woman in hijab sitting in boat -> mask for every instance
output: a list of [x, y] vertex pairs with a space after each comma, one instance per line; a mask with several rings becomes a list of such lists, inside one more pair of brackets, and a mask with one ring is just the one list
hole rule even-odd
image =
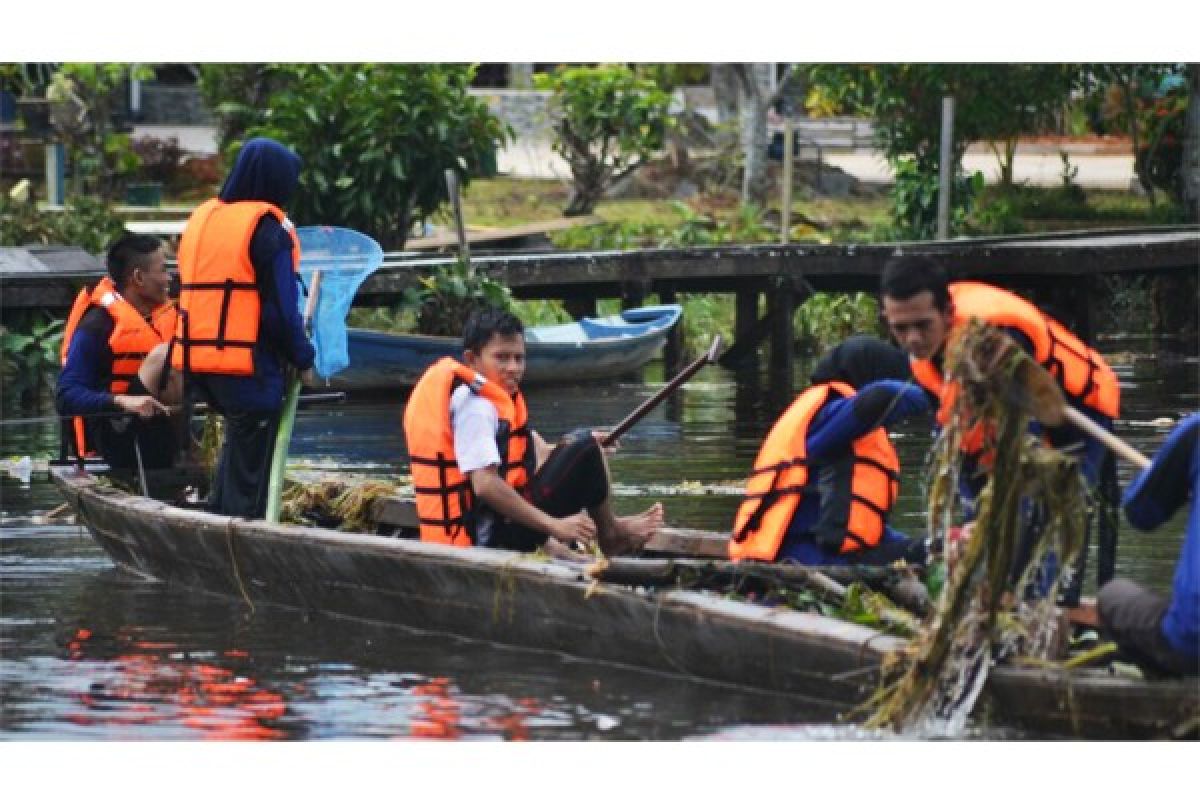
[[887, 525], [887, 517], [899, 491], [899, 461], [885, 428], [907, 417], [931, 411], [928, 395], [913, 380], [905, 353], [873, 336], [855, 336], [843, 342], [824, 355], [813, 371], [811, 386], [799, 395], [770, 430], [759, 452], [747, 483], [746, 495], [736, 515], [729, 551], [731, 560], [751, 559], [768, 562], [788, 560], [811, 565], [886, 565], [899, 560], [923, 564], [927, 557], [926, 542], [914, 540]]

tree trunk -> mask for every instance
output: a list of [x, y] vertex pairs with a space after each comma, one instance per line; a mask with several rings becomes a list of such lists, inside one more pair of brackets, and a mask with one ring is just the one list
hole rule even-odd
[[733, 64], [738, 73], [740, 138], [744, 168], [741, 195], [742, 204], [753, 203], [761, 208], [765, 207], [767, 191], [767, 151], [768, 139], [767, 116], [772, 96], [770, 81], [770, 72], [775, 66], [768, 64]]
[[1193, 63], [1186, 66], [1190, 91], [1183, 148], [1182, 179], [1183, 201], [1188, 213], [1188, 220], [1193, 223], [1200, 222], [1200, 64]]
[[736, 139], [735, 121], [737, 120], [739, 99], [738, 78], [735, 71], [737, 65], [718, 63], [711, 65], [710, 80], [717, 112], [718, 136], [718, 144], [732, 144]]

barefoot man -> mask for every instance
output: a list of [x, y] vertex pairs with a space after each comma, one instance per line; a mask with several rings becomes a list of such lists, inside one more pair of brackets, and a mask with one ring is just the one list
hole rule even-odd
[[491, 308], [473, 313], [465, 325], [463, 363], [447, 357], [429, 367], [415, 387], [404, 412], [404, 429], [408, 446], [422, 540], [460, 546], [476, 545], [530, 552], [544, 545], [552, 555], [567, 556], [576, 542], [587, 546], [596, 541], [605, 554], [612, 555], [638, 550], [663, 524], [663, 510], [657, 503], [640, 514], [617, 518], [611, 508], [608, 467], [596, 433], [582, 430], [569, 434], [552, 448], [529, 425], [525, 402], [518, 386], [526, 368], [523, 323], [509, 312]]

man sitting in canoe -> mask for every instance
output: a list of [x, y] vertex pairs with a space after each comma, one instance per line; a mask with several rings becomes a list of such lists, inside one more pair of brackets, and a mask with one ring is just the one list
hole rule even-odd
[[838, 345], [822, 358], [812, 373], [813, 385], [801, 393], [770, 430], [757, 457], [747, 485], [746, 496], [737, 513], [729, 548], [731, 560], [790, 561], [813, 565], [886, 565], [898, 560], [924, 564], [927, 554], [924, 541], [915, 541], [887, 525], [887, 515], [898, 494], [899, 462], [885, 427], [931, 408], [924, 392], [913, 383], [904, 352], [871, 336], [855, 336]]
[[[965, 281], [950, 283], [941, 267], [925, 257], [917, 256], [894, 258], [885, 265], [881, 279], [883, 314], [893, 335], [910, 356], [914, 379], [935, 398], [939, 426], [947, 423], [958, 385], [943, 379], [943, 362], [948, 344], [974, 317], [1000, 328], [1054, 377], [1068, 403], [1110, 431], [1119, 410], [1120, 391], [1117, 376], [1101, 356], [1053, 319], [1016, 294], [981, 282]], [[1109, 473], [1109, 483], [1115, 486], [1115, 464], [1102, 443], [1082, 434], [1069, 424], [1044, 431], [1051, 447], [1080, 452], [1081, 470], [1090, 487], [1096, 487], [1104, 473]], [[974, 466], [963, 470], [960, 492], [969, 516], [973, 516], [973, 504], [987, 476], [982, 428], [963, 434], [963, 449]], [[1082, 584], [1083, 554], [1072, 583], [1065, 592], [1065, 605], [1076, 605]], [[1110, 578], [1112, 554], [1101, 553], [1100, 583]], [[1027, 563], [1033, 538], [1026, 536], [1016, 563]], [[1045, 578], [1055, 569], [1051, 564]]]
[[1164, 597], [1124, 578], [1116, 578], [1103, 586], [1097, 595], [1097, 608], [1101, 625], [1130, 655], [1170, 674], [1200, 674], [1200, 508], [1196, 505], [1200, 491], [1200, 414], [1192, 414], [1177, 425], [1149, 466], [1141, 472], [1124, 493], [1122, 505], [1129, 522], [1139, 529], [1152, 530], [1166, 521], [1181, 507], [1191, 502], [1185, 537], [1174, 577], [1171, 597]]
[[90, 290], [82, 290], [69, 314], [62, 343], [63, 369], [56, 388], [56, 411], [61, 415], [74, 417], [71, 435], [77, 454], [84, 456], [99, 453], [110, 466], [131, 469], [138, 466], [138, 449], [145, 468], [170, 467], [178, 447], [165, 405], [179, 402], [182, 380], [174, 373], [160, 393], [160, 381], [176, 322], [176, 307], [168, 298], [170, 277], [165, 267], [165, 253], [161, 240], [149, 235], [124, 235], [110, 246], [106, 260], [108, 275]]
[[607, 555], [638, 549], [663, 523], [660, 503], [635, 516], [616, 517], [610, 507], [608, 467], [596, 437], [590, 432], [575, 432], [552, 449], [529, 425], [525, 402], [518, 386], [525, 370], [525, 346], [522, 322], [508, 312], [490, 308], [473, 313], [464, 327], [464, 364], [446, 356], [429, 367], [416, 384], [404, 412], [404, 429], [408, 446], [422, 540], [461, 546], [478, 545], [529, 552], [543, 545], [556, 554], [565, 555], [570, 545], [598, 543]]

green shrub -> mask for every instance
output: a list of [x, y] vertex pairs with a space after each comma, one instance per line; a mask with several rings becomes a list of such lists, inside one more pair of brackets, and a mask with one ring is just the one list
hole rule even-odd
[[10, 246], [59, 244], [78, 246], [91, 253], [100, 253], [105, 251], [113, 239], [120, 235], [124, 229], [122, 220], [114, 214], [106, 202], [98, 198], [82, 196], [69, 197], [64, 211], [39, 211], [34, 203], [13, 201], [5, 194], [0, 194], [0, 245]]
[[289, 211], [298, 224], [340, 225], [360, 230], [377, 239], [387, 249], [402, 248], [413, 222], [430, 217], [448, 198], [444, 171], [454, 169], [463, 188], [512, 132], [490, 113], [484, 101], [468, 94], [474, 67], [449, 64], [305, 64], [272, 66], [270, 75], [288, 88], [272, 94], [245, 136], [269, 136], [293, 148], [303, 161], [299, 190]]
[[7, 416], [16, 408], [36, 409], [40, 404], [44, 390], [50, 387], [59, 369], [64, 320], [54, 318], [45, 310], [32, 310], [23, 312], [9, 312], [6, 326], [0, 326], [0, 357], [3, 390], [0, 394], [0, 405]]
[[474, 270], [467, 261], [460, 259], [451, 264], [437, 267], [429, 274], [419, 278], [419, 286], [407, 289], [404, 294], [401, 307], [415, 313], [417, 332], [429, 335], [460, 336], [467, 318], [473, 310], [489, 306], [511, 309], [513, 301], [510, 289], [482, 272]]
[[567, 161], [573, 177], [573, 194], [564, 213], [568, 216], [586, 215], [592, 211], [607, 189], [636, 170], [663, 147], [669, 122], [668, 108], [671, 97], [648, 79], [640, 78], [627, 66], [612, 64], [593, 67], [572, 67], [534, 76], [535, 86], [552, 92], [552, 107], [556, 116], [554, 149]]

